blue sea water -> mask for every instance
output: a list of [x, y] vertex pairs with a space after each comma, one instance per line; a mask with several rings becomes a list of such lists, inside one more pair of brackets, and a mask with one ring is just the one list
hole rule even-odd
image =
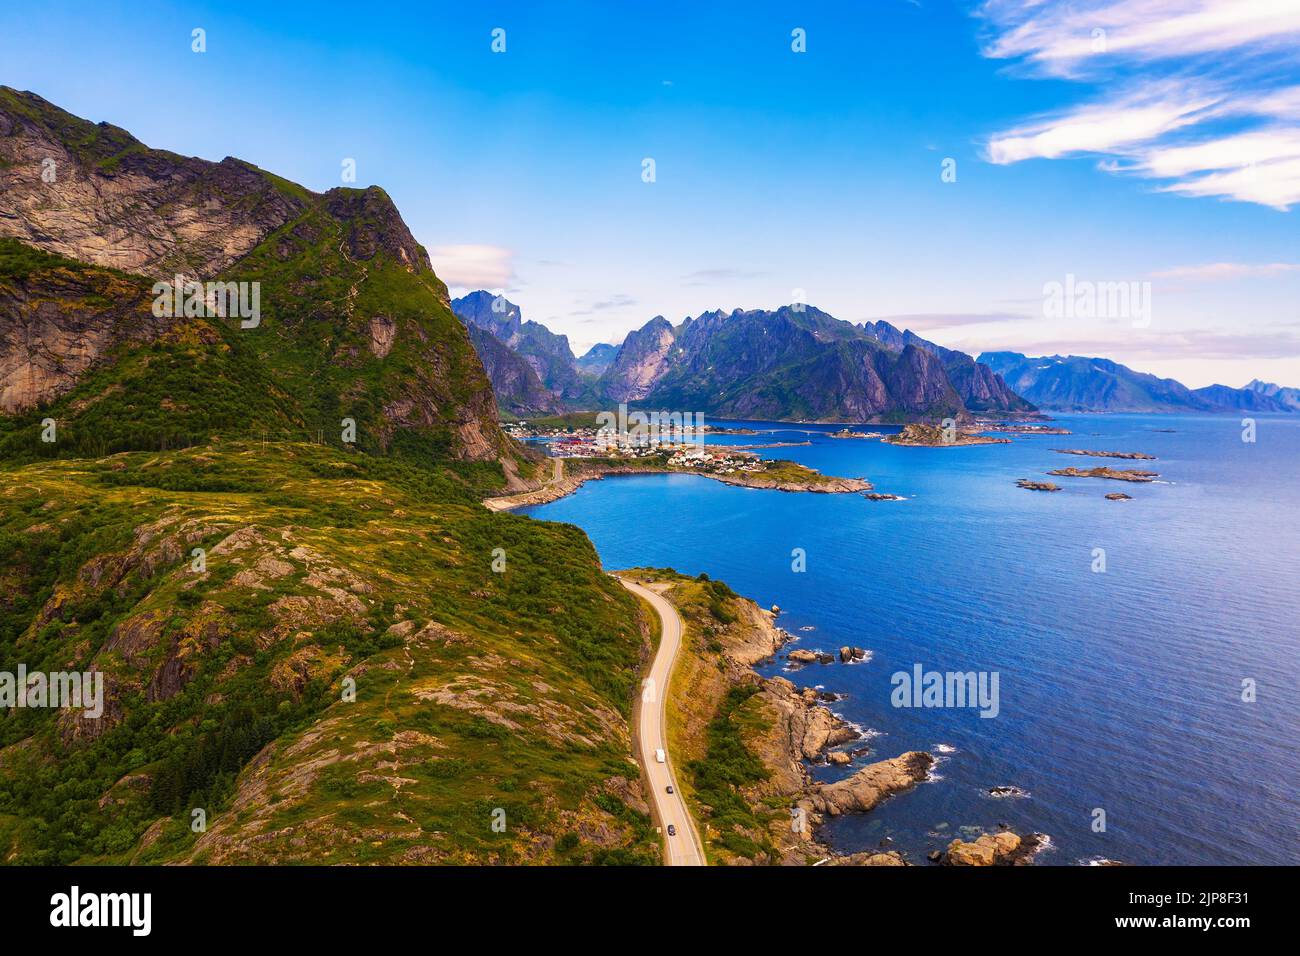
[[[847, 643], [871, 650], [868, 663], [813, 665], [794, 673], [779, 659], [761, 671], [848, 695], [832, 709], [876, 735], [850, 768], [815, 767], [816, 777], [835, 780], [867, 762], [921, 748], [942, 756], [932, 780], [866, 814], [833, 819], [821, 834], [846, 853], [889, 844], [917, 862], [956, 836], [1005, 825], [1051, 836], [1039, 864], [1075, 864], [1101, 857], [1136, 864], [1295, 864], [1300, 862], [1300, 521], [1300, 417], [1258, 417], [1256, 442], [1243, 442], [1241, 419], [1226, 416], [1060, 416], [1071, 436], [1016, 437], [1012, 444], [930, 449], [826, 437], [834, 427], [713, 422], [780, 429], [775, 435], [716, 437], [732, 443], [811, 440], [811, 445], [762, 451], [839, 476], [869, 478], [879, 491], [904, 495], [905, 502], [871, 502], [858, 495], [795, 494], [739, 488], [684, 474], [620, 477], [589, 483], [569, 497], [524, 512], [584, 528], [609, 569], [651, 564], [718, 577], [761, 604], [781, 606], [779, 624], [799, 638], [793, 646], [832, 651]], [[975, 709], [893, 707], [891, 675], [920, 663], [926, 670], [998, 672], [1000, 713], [983, 719]], [[1043, 477], [1051, 468], [1100, 465], [1159, 471], [1153, 484]], [[1054, 454], [1053, 447], [1140, 451], [1159, 456], [1156, 462], [1114, 461]], [[1048, 494], [1015, 487], [1021, 476], [1056, 481], [1065, 490]], [[991, 797], [989, 787], [1021, 787], [1025, 797]], [[796, 547], [806, 553], [806, 572], [791, 570]], [[1246, 680], [1256, 683], [1256, 701], [1242, 701]], [[1130, 493], [1133, 501], [1105, 501], [1112, 490]], [[1105, 572], [1094, 571], [1098, 547], [1105, 552]], [[1105, 832], [1095, 830], [1098, 809], [1105, 811]]]

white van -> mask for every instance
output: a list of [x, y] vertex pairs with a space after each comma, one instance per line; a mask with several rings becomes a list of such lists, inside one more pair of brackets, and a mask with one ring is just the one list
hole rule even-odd
[[660, 748], [655, 750], [655, 758], [657, 762], [662, 764], [666, 762], [666, 757], [664, 749]]

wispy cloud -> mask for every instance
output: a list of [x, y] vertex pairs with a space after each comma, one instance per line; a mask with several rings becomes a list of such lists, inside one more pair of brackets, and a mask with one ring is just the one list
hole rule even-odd
[[952, 347], [972, 353], [1010, 349], [1030, 355], [1065, 354], [1112, 357], [1125, 362], [1140, 360], [1164, 361], [1172, 359], [1221, 360], [1240, 359], [1276, 359], [1300, 356], [1300, 334], [1280, 328], [1256, 333], [1239, 333], [1214, 330], [1190, 330], [1149, 335], [1129, 335], [1104, 339], [1054, 339], [1030, 341], [988, 337], [954, 343]]
[[485, 244], [456, 244], [432, 247], [428, 252], [435, 272], [449, 287], [473, 289], [501, 289], [511, 285], [514, 278], [513, 251], [503, 247]]
[[746, 270], [734, 268], [714, 268], [695, 271], [683, 277], [683, 284], [691, 286], [706, 286], [724, 282], [745, 281], [768, 276], [768, 272]]
[[583, 308], [572, 311], [571, 315], [578, 316], [591, 315], [595, 313], [630, 307], [637, 303], [636, 298], [623, 294], [614, 294], [604, 299], [593, 302]]
[[990, 32], [984, 55], [1011, 61], [1034, 74], [1090, 81], [1101, 91], [1092, 101], [1044, 115], [989, 137], [986, 154], [993, 163], [1007, 164], [1035, 158], [1100, 157], [1102, 169], [1160, 180], [1159, 191], [1253, 202], [1285, 211], [1300, 200], [1300, 84], [1296, 83], [1295, 50], [1300, 42], [1300, 0], [989, 0], [979, 11]]
[[1157, 271], [1150, 274], [1152, 278], [1191, 280], [1196, 281], [1219, 281], [1243, 278], [1276, 276], [1300, 271], [1300, 263], [1241, 263], [1219, 262], [1197, 265], [1185, 265]]
[[919, 332], [935, 329], [943, 329], [977, 325], [1024, 321], [1033, 317], [1027, 314], [1003, 312], [993, 313], [917, 313], [876, 316], [867, 321], [885, 321], [897, 327]]

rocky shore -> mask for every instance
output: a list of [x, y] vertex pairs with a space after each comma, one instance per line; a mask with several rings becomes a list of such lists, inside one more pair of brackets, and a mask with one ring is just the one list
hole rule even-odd
[[[693, 803], [698, 823], [715, 862], [729, 864], [906, 866], [926, 863], [883, 848], [843, 855], [817, 838], [819, 827], [834, 816], [870, 812], [889, 798], [902, 795], [928, 779], [937, 759], [926, 751], [910, 751], [865, 762], [872, 750], [870, 738], [829, 709], [841, 697], [825, 690], [799, 685], [784, 676], [762, 677], [752, 668], [780, 656], [799, 666], [847, 664], [871, 660], [870, 649], [849, 645], [828, 649], [787, 646], [795, 637], [775, 624], [779, 609], [766, 610], [730, 592], [721, 618], [716, 611], [718, 583], [656, 569], [635, 569], [622, 573], [668, 585], [660, 592], [680, 609], [695, 640], [684, 643], [674, 674], [669, 712], [669, 736], [679, 767], [709, 763], [708, 741], [722, 702], [739, 694], [746, 701], [743, 719], [732, 724], [745, 730], [724, 752], [748, 751], [763, 767], [762, 777], [734, 787], [749, 812], [749, 823], [736, 823], [739, 814], [730, 809], [716, 829], [708, 807]], [[933, 861], [957, 865], [997, 865], [1030, 858], [1037, 839], [1001, 833], [991, 854], [975, 839], [973, 849], [951, 846]], [[827, 782], [813, 778], [812, 767], [827, 764], [853, 771], [841, 779]], [[685, 778], [682, 791], [692, 800], [690, 778]], [[749, 846], [748, 854], [734, 851], [737, 843]]]

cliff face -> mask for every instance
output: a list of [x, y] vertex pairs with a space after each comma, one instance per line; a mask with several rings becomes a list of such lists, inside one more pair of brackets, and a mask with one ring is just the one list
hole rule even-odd
[[[11, 413], [47, 402], [69, 391], [83, 374], [118, 344], [154, 342], [172, 323], [153, 317], [145, 287], [130, 277], [66, 260], [31, 253], [15, 240], [0, 240], [0, 260], [11, 264], [0, 276], [0, 399], [0, 411]], [[32, 268], [38, 261], [49, 268]]]
[[157, 278], [175, 275], [210, 276], [221, 271], [304, 210], [308, 201], [307, 192], [233, 157], [216, 163], [147, 148], [123, 129], [105, 123], [95, 124], [67, 113], [34, 94], [0, 87], [0, 193], [6, 198], [0, 214], [0, 233], [72, 259]]
[[910, 344], [936, 354], [943, 362], [948, 378], [968, 409], [977, 412], [1023, 414], [1034, 411], [1033, 404], [1016, 394], [997, 372], [963, 352], [945, 348], [922, 338], [909, 330], [901, 331], [886, 321], [862, 323], [861, 327], [867, 334], [893, 350], [901, 351]]
[[542, 382], [534, 368], [521, 356], [512, 350], [488, 331], [476, 325], [467, 325], [469, 336], [488, 375], [499, 406], [505, 411], [521, 416], [554, 414], [562, 410], [559, 400]]
[[[0, 249], [0, 387], [4, 410], [15, 413], [64, 396], [64, 404], [44, 410], [75, 436], [91, 395], [74, 394], [93, 371], [97, 391], [124, 404], [125, 381], [149, 364], [156, 380], [163, 360], [129, 348], [154, 342], [173, 323], [156, 319], [140, 301], [154, 279], [182, 274], [196, 280], [244, 283], [259, 289], [260, 315], [249, 324], [208, 314], [207, 334], [183, 353], [175, 342], [166, 359], [180, 382], [185, 361], [227, 370], [219, 383], [204, 381], [203, 389], [225, 388], [229, 399], [181, 415], [188, 442], [275, 426], [286, 437], [339, 439], [345, 418], [356, 423], [356, 446], [431, 460], [439, 456], [489, 462], [512, 452], [500, 428], [489, 381], [462, 325], [452, 315], [446, 288], [383, 189], [337, 189], [318, 195], [232, 158], [217, 164], [150, 149], [119, 128], [83, 121], [28, 93], [0, 88], [0, 184], [5, 196], [0, 233], [21, 240]], [[124, 407], [117, 437], [97, 436], [113, 448], [160, 447], [176, 438], [178, 396], [153, 387]], [[278, 404], [262, 417], [235, 414], [233, 404], [242, 388], [246, 405]], [[41, 252], [104, 268], [101, 274], [75, 269]], [[119, 369], [118, 381], [101, 364]]]
[[599, 387], [608, 398], [616, 402], [638, 401], [646, 398], [669, 367], [668, 356], [675, 340], [673, 326], [662, 316], [656, 316], [640, 329], [629, 333], [602, 378]]

